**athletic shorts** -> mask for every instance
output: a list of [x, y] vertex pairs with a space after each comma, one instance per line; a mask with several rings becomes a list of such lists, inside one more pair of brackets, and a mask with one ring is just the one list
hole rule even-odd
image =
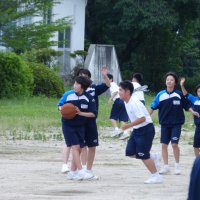
[[134, 156], [138, 159], [143, 159], [141, 160], [149, 159], [150, 157], [150, 152], [152, 145], [153, 140], [155, 135], [155, 129], [153, 124], [151, 123], [147, 125], [138, 129], [133, 129], [133, 131], [128, 141], [126, 148], [126, 156]]
[[196, 148], [200, 148], [200, 125], [196, 125], [194, 137], [193, 147]]
[[181, 133], [181, 125], [178, 125], [171, 127], [161, 125], [161, 137], [160, 142], [164, 144], [167, 144], [167, 146], [170, 142], [170, 140], [173, 145], [173, 143], [178, 144], [179, 142], [179, 141]]
[[122, 100], [119, 98], [117, 98], [114, 102], [112, 106], [112, 107], [110, 115], [110, 119], [113, 119], [117, 121], [117, 120], [121, 121], [126, 122], [128, 121], [128, 117], [125, 106], [123, 100]]
[[94, 118], [90, 118], [92, 119], [88, 119], [86, 124], [85, 127], [85, 145], [89, 147], [95, 147], [99, 145], [98, 140], [98, 132], [97, 128], [96, 119]]
[[70, 126], [63, 121], [62, 122], [62, 129], [66, 145], [69, 147], [75, 145], [80, 145], [81, 148], [85, 146], [85, 140], [84, 142], [85, 134], [85, 128], [84, 126], [80, 126], [74, 127], [76, 126]]

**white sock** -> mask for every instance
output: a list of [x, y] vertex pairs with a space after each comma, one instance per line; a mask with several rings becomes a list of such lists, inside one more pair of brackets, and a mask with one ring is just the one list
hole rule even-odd
[[117, 131], [120, 129], [117, 127], [116, 126], [114, 130]]

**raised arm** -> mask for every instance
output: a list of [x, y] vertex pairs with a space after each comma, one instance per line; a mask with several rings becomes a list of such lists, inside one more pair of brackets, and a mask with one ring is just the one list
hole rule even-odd
[[183, 95], [186, 96], [188, 92], [187, 91], [184, 86], [185, 80], [185, 78], [183, 76], [180, 81], [180, 84]]
[[109, 79], [107, 75], [108, 71], [106, 66], [103, 66], [102, 69], [101, 73], [102, 71], [102, 75], [106, 85], [109, 87], [110, 87], [110, 83]]

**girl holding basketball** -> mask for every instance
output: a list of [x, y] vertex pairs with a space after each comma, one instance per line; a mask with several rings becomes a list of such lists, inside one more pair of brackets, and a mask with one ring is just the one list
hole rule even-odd
[[60, 100], [58, 104], [60, 112], [61, 110], [62, 112], [62, 106], [67, 103], [72, 103], [76, 108], [76, 116], [72, 119], [67, 119], [63, 117], [62, 118], [62, 128], [65, 141], [67, 147], [71, 147], [72, 151], [72, 157], [71, 170], [68, 174], [68, 179], [79, 180], [80, 180], [84, 179], [85, 175], [85, 170], [82, 169], [82, 167], [80, 159], [81, 148], [84, 147], [85, 141], [84, 142], [85, 134], [85, 125], [88, 117], [89, 118], [95, 118], [97, 113], [95, 101], [93, 97], [85, 91], [90, 86], [91, 82], [90, 80], [84, 77], [79, 76], [75, 78], [74, 86], [74, 90], [71, 90], [65, 93], [64, 94]]

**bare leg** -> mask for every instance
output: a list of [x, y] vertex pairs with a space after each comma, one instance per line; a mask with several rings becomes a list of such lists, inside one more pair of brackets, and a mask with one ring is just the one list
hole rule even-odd
[[162, 154], [163, 160], [165, 165], [168, 165], [168, 145], [167, 144], [163, 144], [162, 142]]
[[87, 147], [83, 147], [85, 148], [82, 148], [81, 153], [81, 159], [82, 165], [86, 165], [87, 163], [87, 155], [88, 157], [87, 153], [88, 155], [88, 151]]
[[73, 156], [72, 161], [72, 165], [76, 165], [74, 166], [76, 167], [73, 166], [73, 171], [77, 170], [75, 169], [81, 170], [82, 168], [80, 157], [81, 150], [80, 145], [73, 145], [72, 148], [72, 158]]
[[66, 165], [67, 164], [69, 159], [71, 147], [67, 147], [66, 143], [63, 148], [63, 161]]
[[94, 159], [95, 157], [96, 147], [89, 147], [88, 150], [87, 165], [87, 170], [91, 170], [93, 165]]
[[117, 127], [117, 123], [116, 120], [112, 119], [111, 118], [112, 127], [115, 128]]
[[122, 121], [121, 121], [120, 122], [120, 127], [126, 123]]
[[156, 173], [157, 171], [154, 161], [151, 159], [145, 159], [147, 160], [142, 160], [145, 165], [147, 168], [151, 173], [152, 174]]
[[198, 156], [200, 152], [199, 148], [194, 148], [194, 153], [196, 157]]
[[173, 143], [172, 145], [174, 156], [176, 163], [179, 163], [180, 155], [180, 150], [178, 144]]

